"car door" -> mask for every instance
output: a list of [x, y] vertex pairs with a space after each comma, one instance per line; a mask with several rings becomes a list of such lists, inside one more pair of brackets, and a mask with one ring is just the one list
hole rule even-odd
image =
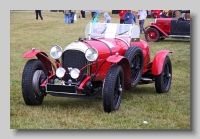
[[171, 34], [169, 35], [188, 35], [186, 36], [190, 35], [190, 20], [178, 20], [178, 18], [173, 18], [171, 22]]
[[190, 20], [179, 21], [178, 19], [177, 24], [177, 31], [179, 34], [180, 35], [190, 35]]

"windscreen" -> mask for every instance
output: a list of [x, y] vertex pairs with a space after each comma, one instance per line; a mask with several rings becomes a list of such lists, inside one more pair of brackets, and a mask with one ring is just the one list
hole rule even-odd
[[139, 28], [137, 25], [125, 24], [108, 23], [88, 23], [85, 29], [85, 36], [86, 38], [93, 37], [98, 37], [113, 38], [122, 36], [125, 37], [138, 38], [140, 33]]

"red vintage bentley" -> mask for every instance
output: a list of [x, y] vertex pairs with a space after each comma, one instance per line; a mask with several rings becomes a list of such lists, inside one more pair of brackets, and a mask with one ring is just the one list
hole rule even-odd
[[23, 55], [23, 58], [27, 58], [29, 59], [25, 65], [22, 75], [22, 93], [24, 101], [28, 105], [38, 105], [42, 104], [44, 97], [48, 94], [53, 96], [79, 98], [92, 99], [101, 96], [103, 101], [103, 107], [105, 112], [110, 112], [118, 110], [120, 106], [123, 91], [131, 89], [135, 87], [139, 84], [155, 83], [155, 88], [158, 93], [167, 93], [170, 88], [172, 77], [172, 65], [168, 54], [173, 52], [169, 50], [162, 50], [156, 53], [152, 62], [150, 60], [150, 48], [147, 42], [139, 38], [140, 31], [138, 26], [125, 24], [103, 23], [90, 23], [86, 26], [85, 33], [85, 37], [77, 39], [77, 40], [69, 44], [63, 49], [58, 45], [51, 46], [50, 55], [52, 58], [42, 51], [34, 48]]

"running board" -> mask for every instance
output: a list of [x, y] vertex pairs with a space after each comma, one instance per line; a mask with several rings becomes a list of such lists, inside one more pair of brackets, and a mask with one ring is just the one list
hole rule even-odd
[[169, 37], [176, 38], [174, 37], [179, 38], [190, 38], [190, 36], [180, 35], [169, 35]]
[[141, 78], [139, 84], [144, 84], [153, 83], [154, 81], [150, 78], [143, 78], [145, 77]]
[[143, 81], [152, 81], [152, 79], [148, 78], [144, 78], [144, 77], [140, 79]]

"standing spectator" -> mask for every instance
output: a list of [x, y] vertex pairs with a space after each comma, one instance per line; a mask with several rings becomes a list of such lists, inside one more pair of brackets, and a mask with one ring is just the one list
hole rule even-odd
[[40, 16], [41, 20], [43, 20], [42, 13], [41, 15], [41, 10], [35, 10], [36, 18], [37, 21], [38, 19], [38, 14]]
[[91, 22], [96, 23], [98, 22], [98, 13], [96, 12], [94, 12], [93, 17]]
[[144, 24], [147, 16], [147, 14], [146, 10], [138, 10], [138, 16], [140, 28], [140, 34], [142, 34], [142, 30], [145, 34]]
[[171, 18], [173, 17], [173, 12], [174, 11], [170, 10], [168, 12], [168, 17]]
[[155, 10], [151, 10], [151, 18], [154, 18], [154, 14], [153, 11]]
[[74, 18], [76, 11], [77, 10], [70, 10], [70, 17], [71, 23], [74, 23]]
[[107, 12], [104, 13], [105, 23], [111, 23], [111, 18]]
[[124, 22], [123, 18], [125, 14], [127, 11], [128, 10], [120, 10], [119, 12], [120, 20], [120, 24], [124, 24]]
[[161, 16], [163, 18], [168, 18], [169, 10], [163, 10]]
[[153, 10], [154, 18], [160, 18], [161, 12], [161, 10]]
[[70, 10], [65, 10], [63, 11], [64, 15], [64, 18], [65, 24], [70, 24]]
[[147, 18], [151, 18], [151, 10], [147, 10]]
[[131, 10], [127, 10], [127, 11], [124, 16], [123, 18], [124, 22], [124, 24], [136, 24], [136, 18], [134, 14], [133, 14]]
[[185, 13], [185, 18], [186, 20], [190, 20], [190, 11], [187, 13]]
[[[91, 15], [93, 19], [95, 12], [94, 13], [92, 10]], [[97, 13], [96, 12], [96, 14], [97, 14]]]
[[181, 16], [181, 10], [175, 10], [174, 12], [175, 18], [177, 18]]
[[85, 10], [81, 10], [81, 19], [85, 19]]

